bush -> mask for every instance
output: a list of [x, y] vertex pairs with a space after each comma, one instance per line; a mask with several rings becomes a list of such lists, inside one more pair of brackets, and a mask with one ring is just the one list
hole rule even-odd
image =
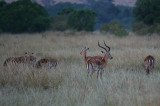
[[155, 32], [158, 34], [160, 34], [160, 24], [156, 24]]
[[141, 22], [135, 22], [137, 23], [132, 23], [132, 31], [138, 34], [139, 35], [152, 35], [150, 34], [154, 33], [155, 30], [154, 29], [155, 26], [149, 26]]
[[121, 36], [127, 36], [128, 34], [128, 33], [124, 27], [124, 25], [120, 23], [116, 20], [111, 21], [109, 24], [103, 24], [101, 25], [99, 30], [102, 32], [108, 32], [117, 36], [123, 37]]
[[129, 33], [123, 28], [121, 28], [117, 30], [114, 32], [115, 35], [120, 37], [127, 36]]
[[35, 18], [32, 23], [31, 26], [30, 32], [38, 32], [43, 31], [49, 29], [50, 25], [50, 21], [51, 22], [49, 18], [40, 16], [36, 18]]
[[84, 31], [82, 30], [87, 31], [92, 31], [94, 30], [94, 26], [96, 22], [95, 19], [96, 13], [94, 11], [86, 9], [81, 9], [83, 10], [76, 10], [70, 13], [68, 19], [67, 23], [70, 29], [80, 31]]
[[53, 30], [64, 31], [68, 29], [67, 21], [68, 17], [67, 15], [59, 15], [55, 17], [54, 20], [53, 25], [52, 23], [51, 30]]

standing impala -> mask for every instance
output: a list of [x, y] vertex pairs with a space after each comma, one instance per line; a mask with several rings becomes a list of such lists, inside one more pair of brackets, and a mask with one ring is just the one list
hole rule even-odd
[[155, 60], [153, 56], [150, 55], [148, 56], [144, 59], [144, 63], [146, 71], [147, 74], [151, 73], [150, 72], [154, 67]]
[[92, 68], [91, 77], [96, 70], [97, 72], [97, 79], [99, 75], [99, 71], [100, 72], [100, 76], [102, 80], [102, 72], [105, 70], [102, 70], [106, 67], [108, 60], [109, 59], [113, 59], [113, 58], [110, 53], [110, 47], [106, 45], [105, 41], [104, 43], [105, 47], [101, 46], [98, 41], [98, 46], [106, 51], [104, 53], [102, 50], [102, 54], [103, 52], [104, 54], [103, 58], [102, 56], [94, 56], [92, 60], [91, 58], [88, 62], [88, 64], [91, 64], [92, 66]]
[[104, 54], [103, 58], [102, 56], [94, 56], [92, 57], [88, 56], [87, 58], [86, 53], [86, 51], [90, 49], [88, 48], [84, 48], [81, 53], [82, 55], [83, 53], [83, 57], [88, 71], [88, 75], [90, 72], [91, 71], [92, 71], [90, 76], [92, 77], [92, 76], [95, 70], [96, 72], [97, 70], [97, 79], [100, 71], [100, 75], [102, 79], [102, 71], [103, 69], [107, 64], [108, 59], [112, 59], [113, 58], [110, 54], [110, 47], [108, 47], [105, 43], [104, 41], [104, 45], [108, 48], [108, 50], [104, 47], [100, 46], [99, 42], [98, 41], [98, 46], [103, 49], [106, 51], [104, 53], [102, 50], [102, 54], [103, 52]]
[[88, 61], [92, 58], [94, 57], [88, 56], [87, 57], [87, 53], [86, 53], [88, 49], [89, 51], [89, 48], [84, 47], [86, 48], [82, 49], [83, 50], [79, 53], [82, 55], [83, 55], [83, 57], [86, 67], [88, 71], [88, 75], [89, 73], [92, 69], [92, 65], [87, 63], [89, 62]]

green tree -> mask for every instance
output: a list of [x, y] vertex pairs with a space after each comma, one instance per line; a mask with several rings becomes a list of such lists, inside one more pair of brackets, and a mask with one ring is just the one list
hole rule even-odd
[[123, 37], [121, 36], [127, 36], [128, 34], [128, 33], [125, 28], [123, 24], [122, 24], [116, 20], [112, 20], [109, 24], [103, 24], [101, 25], [99, 30], [102, 32], [108, 32], [117, 36]]
[[156, 23], [160, 23], [160, 0], [137, 0], [135, 6], [134, 10], [133, 8], [133, 13], [135, 17], [138, 22], [143, 22], [143, 23], [148, 25], [152, 25]]
[[29, 32], [37, 32], [46, 30], [50, 25], [50, 17], [48, 13], [43, 7], [36, 3], [31, 2], [31, 0], [19, 0], [15, 2], [13, 2], [4, 6], [0, 12], [0, 28], [2, 31], [3, 32], [10, 32], [14, 33]]
[[88, 31], [92, 31], [94, 30], [94, 26], [96, 22], [95, 23], [95, 19], [96, 13], [95, 12], [87, 9], [83, 9], [81, 10], [77, 10], [70, 13], [68, 19], [68, 23], [67, 21], [69, 28], [79, 31], [83, 30]]
[[56, 14], [60, 15], [68, 15], [77, 9], [73, 8], [75, 7], [67, 7], [69, 8], [64, 8]]
[[0, 0], [0, 10], [7, 4], [4, 0]]
[[51, 27], [52, 30], [64, 31], [64, 30], [68, 29], [67, 21], [68, 19], [69, 14], [76, 10], [74, 7], [67, 7], [69, 8], [64, 8], [61, 10], [57, 12], [57, 16], [54, 17], [54, 21]]

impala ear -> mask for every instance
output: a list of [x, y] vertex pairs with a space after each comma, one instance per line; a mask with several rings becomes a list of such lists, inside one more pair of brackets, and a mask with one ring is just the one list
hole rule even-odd
[[25, 55], [29, 53], [25, 52]]
[[35, 53], [30, 53], [33, 55]]
[[104, 51], [101, 51], [101, 53], [104, 53]]

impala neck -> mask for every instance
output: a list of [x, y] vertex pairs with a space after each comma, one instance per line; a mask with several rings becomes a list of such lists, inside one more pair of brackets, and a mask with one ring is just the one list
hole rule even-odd
[[86, 57], [86, 50], [83, 54], [84, 61], [85, 60], [86, 60], [87, 55]]
[[104, 55], [104, 59], [107, 63], [108, 57], [107, 51]]

